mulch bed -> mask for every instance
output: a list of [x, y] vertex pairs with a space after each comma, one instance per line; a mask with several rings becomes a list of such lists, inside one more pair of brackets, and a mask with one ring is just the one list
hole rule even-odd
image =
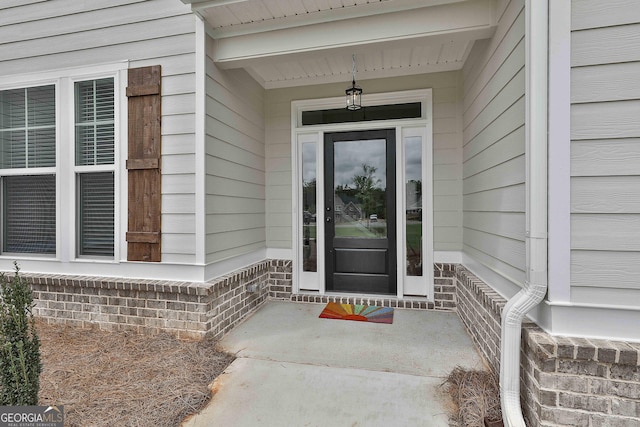
[[176, 427], [190, 414], [197, 413], [210, 399], [209, 385], [233, 360], [234, 356], [215, 350], [215, 342], [206, 338], [201, 341], [181, 341], [167, 334], [146, 336], [125, 332], [110, 332], [97, 329], [84, 329], [59, 325], [49, 325], [39, 322], [37, 328], [41, 343], [41, 354], [43, 369], [40, 379], [39, 405], [64, 405], [66, 427], [104, 426]]

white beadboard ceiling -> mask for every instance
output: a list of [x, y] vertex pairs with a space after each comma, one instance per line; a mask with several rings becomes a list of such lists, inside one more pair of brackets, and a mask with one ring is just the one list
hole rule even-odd
[[490, 37], [495, 30], [495, 0], [184, 0], [206, 23], [207, 31], [214, 40], [213, 57], [220, 68], [245, 68], [265, 89], [345, 81], [351, 81], [352, 55], [356, 55], [357, 80], [455, 70], [462, 67], [475, 40]]

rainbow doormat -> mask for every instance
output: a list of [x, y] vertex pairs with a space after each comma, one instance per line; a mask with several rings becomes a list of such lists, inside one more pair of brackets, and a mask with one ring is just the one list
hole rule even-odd
[[368, 322], [392, 324], [394, 309], [390, 307], [383, 307], [352, 304], [342, 304], [334, 302], [329, 302], [321, 313], [319, 317], [322, 318], [359, 321]]

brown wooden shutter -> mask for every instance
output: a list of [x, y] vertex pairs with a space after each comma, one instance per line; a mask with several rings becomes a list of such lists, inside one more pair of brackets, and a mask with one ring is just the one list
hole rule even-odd
[[128, 261], [137, 261], [160, 262], [161, 258], [161, 66], [128, 69], [128, 86], [126, 92], [128, 99], [128, 158], [126, 165], [128, 172], [128, 231], [125, 236], [128, 243]]

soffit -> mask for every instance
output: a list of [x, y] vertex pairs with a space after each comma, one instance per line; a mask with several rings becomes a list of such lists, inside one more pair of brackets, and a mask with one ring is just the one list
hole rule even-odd
[[461, 69], [475, 40], [490, 37], [495, 30], [495, 0], [182, 0], [206, 21], [208, 34], [214, 39], [211, 55], [219, 67], [225, 69], [244, 68], [266, 88], [274, 88], [351, 80], [352, 54], [356, 54], [357, 80], [455, 70]]

